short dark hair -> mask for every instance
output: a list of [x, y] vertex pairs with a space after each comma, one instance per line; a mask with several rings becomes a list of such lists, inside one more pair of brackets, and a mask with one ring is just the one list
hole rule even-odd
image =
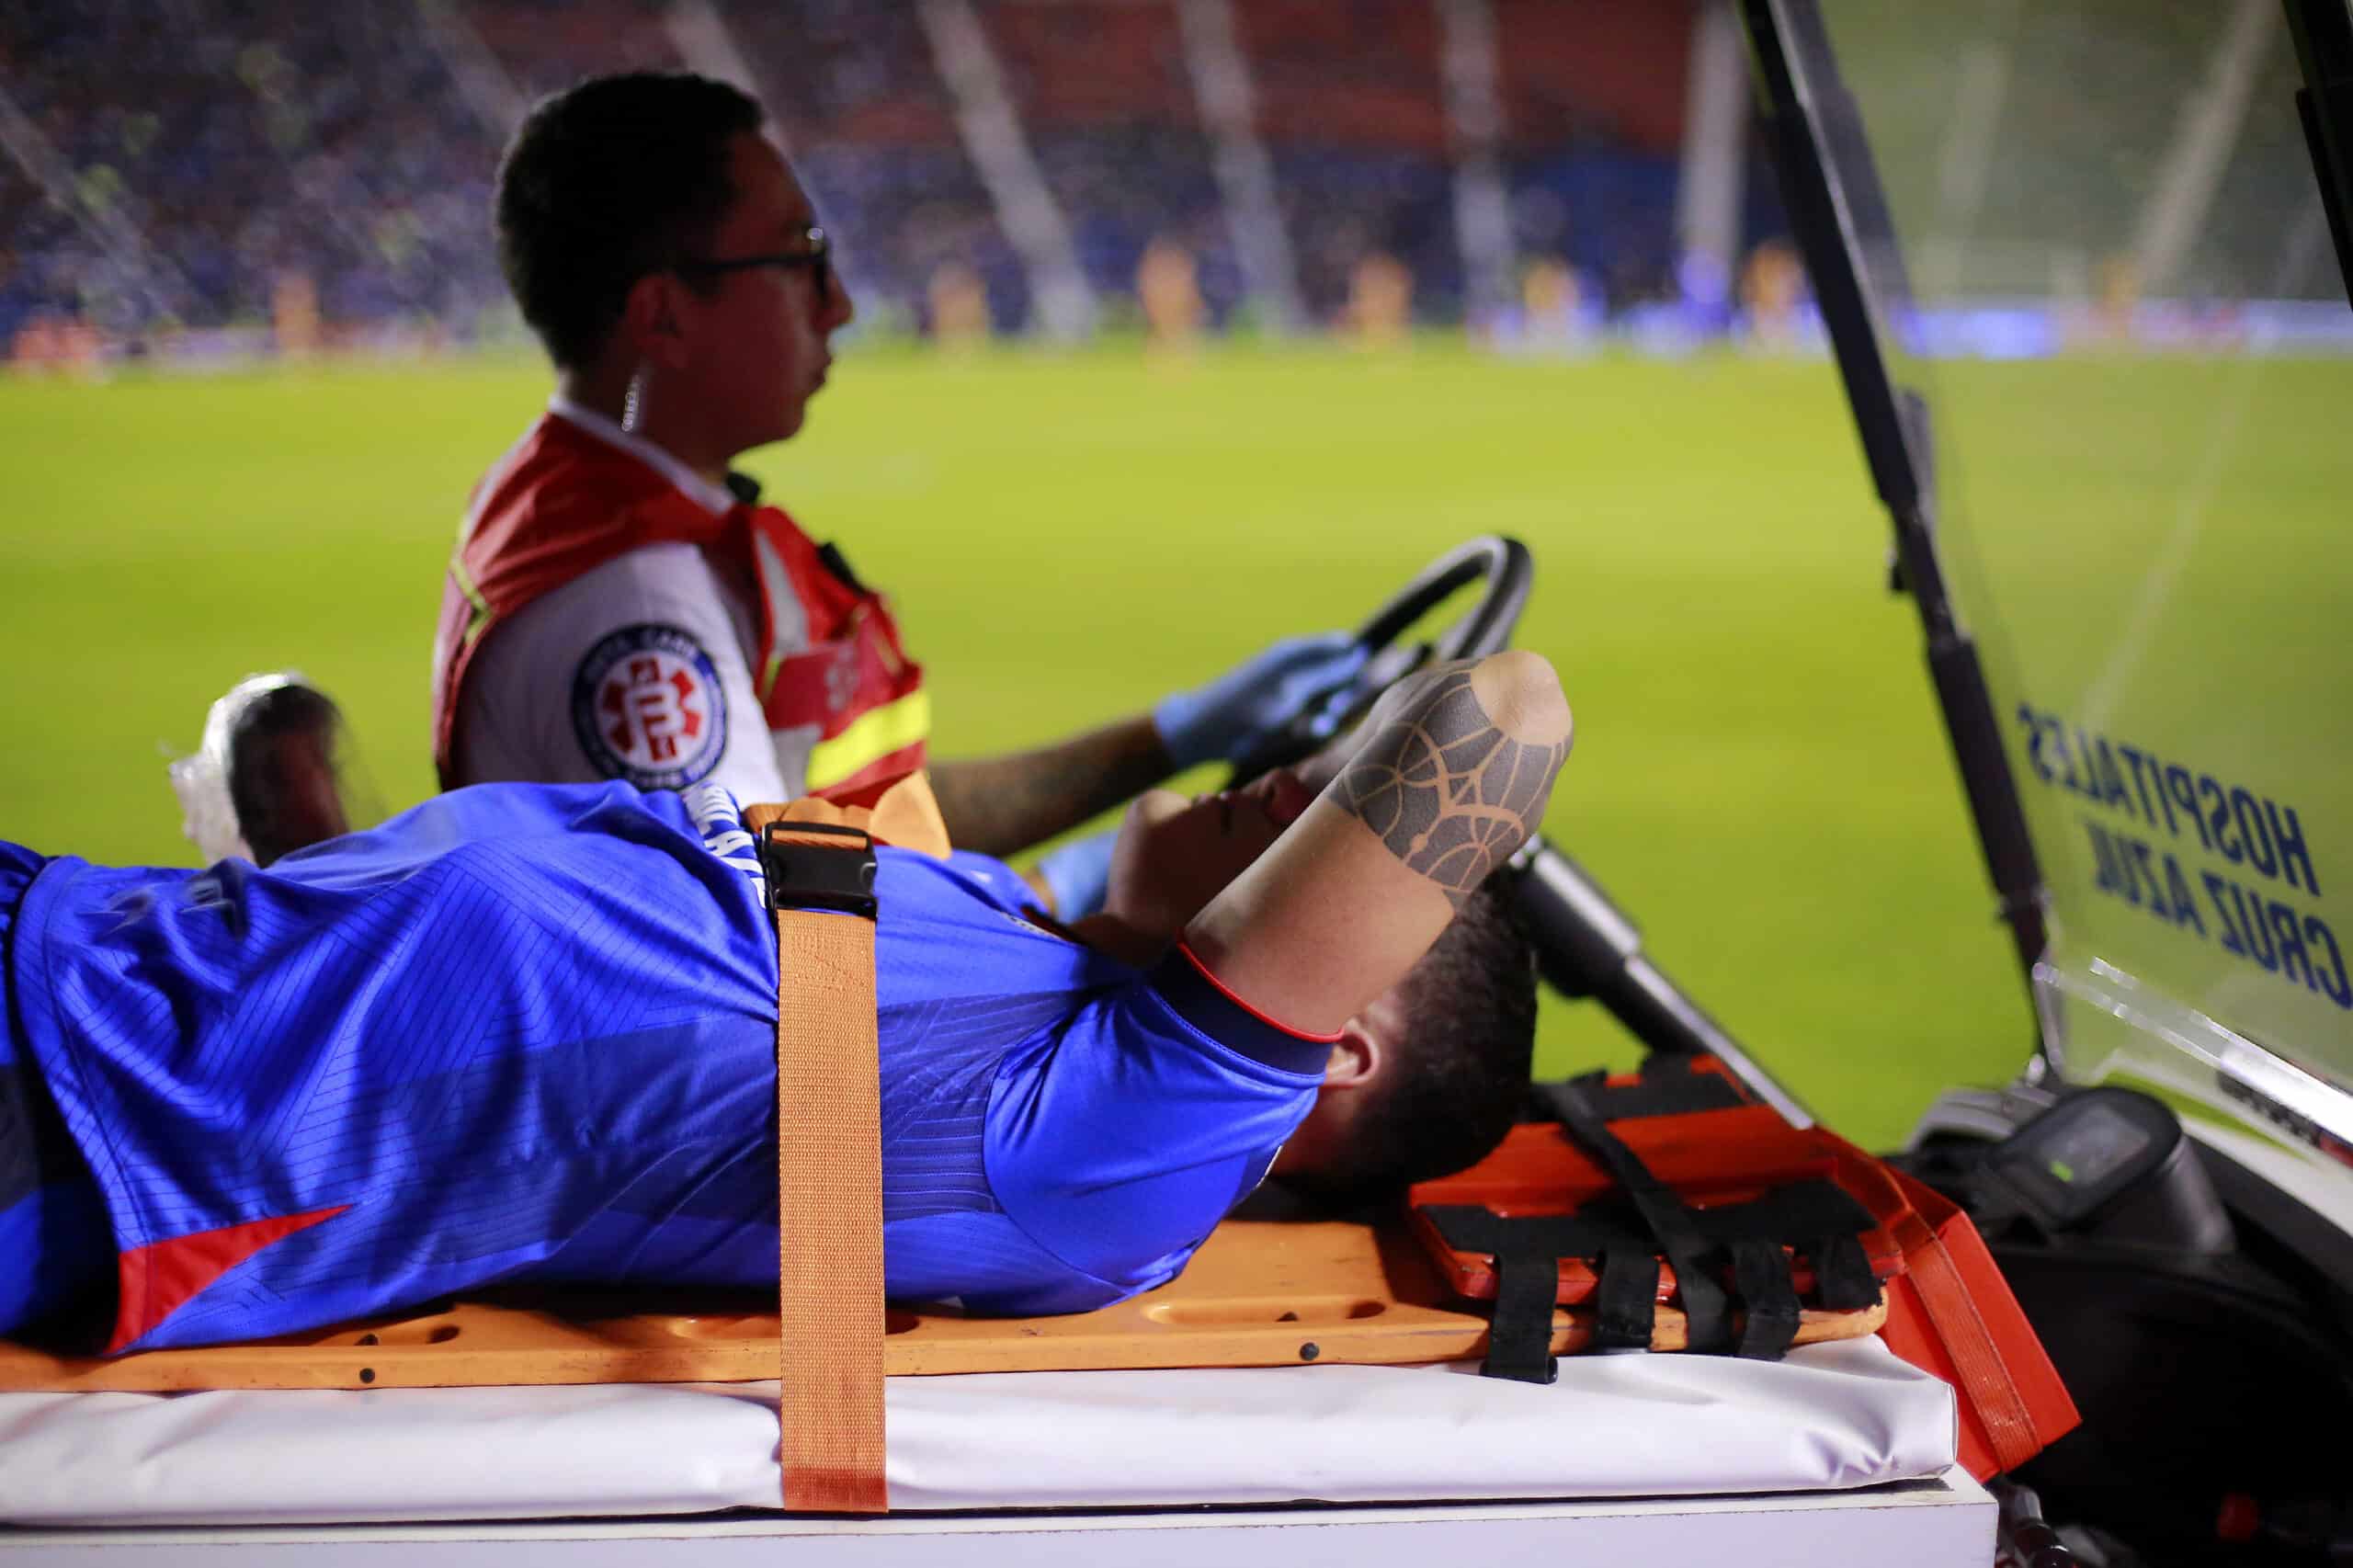
[[1515, 872], [1506, 867], [1490, 875], [1469, 897], [1440, 937], [1399, 987], [1406, 1033], [1393, 1079], [1369, 1090], [1375, 1097], [1357, 1115], [1342, 1154], [1298, 1181], [1314, 1199], [1340, 1207], [1381, 1200], [1415, 1183], [1454, 1173], [1478, 1162], [1503, 1141], [1525, 1098], [1531, 1073], [1538, 981], [1533, 949], [1511, 907]]
[[690, 74], [634, 73], [591, 78], [538, 104], [525, 120], [501, 161], [495, 199], [495, 226], [500, 267], [524, 316], [560, 369], [579, 368], [603, 350], [638, 278], [676, 266], [722, 219], [737, 195], [728, 175], [728, 144], [734, 136], [758, 131], [764, 117], [756, 101], [731, 85]]

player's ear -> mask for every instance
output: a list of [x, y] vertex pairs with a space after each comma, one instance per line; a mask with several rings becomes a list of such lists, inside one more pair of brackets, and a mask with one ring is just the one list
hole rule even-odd
[[1394, 1031], [1393, 1009], [1386, 1006], [1387, 997], [1378, 999], [1344, 1025], [1328, 1055], [1324, 1077], [1325, 1089], [1336, 1093], [1347, 1093], [1365, 1088], [1377, 1082], [1391, 1062]]
[[626, 297], [621, 328], [639, 361], [671, 367], [682, 362], [685, 356], [683, 282], [673, 273], [654, 270], [637, 278]]

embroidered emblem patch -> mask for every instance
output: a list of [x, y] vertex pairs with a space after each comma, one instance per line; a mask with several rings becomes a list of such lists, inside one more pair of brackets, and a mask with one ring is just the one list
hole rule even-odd
[[597, 642], [582, 660], [574, 680], [572, 710], [576, 736], [592, 764], [607, 777], [624, 779], [642, 789], [681, 789], [708, 776], [717, 766], [725, 748], [726, 710], [712, 660], [690, 633], [671, 625], [640, 624], [620, 630]]

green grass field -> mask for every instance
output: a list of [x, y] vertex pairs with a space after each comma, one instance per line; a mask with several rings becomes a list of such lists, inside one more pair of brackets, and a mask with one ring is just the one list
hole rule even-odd
[[[1653, 955], [1835, 1124], [1870, 1144], [1895, 1142], [1938, 1086], [2007, 1076], [2029, 1049], [2028, 1012], [1985, 885], [1920, 657], [1915, 612], [1885, 590], [1885, 532], [1829, 365], [1752, 360], [1503, 362], [1429, 343], [1384, 359], [1334, 347], [1220, 351], [1176, 367], [1110, 349], [1072, 358], [1007, 352], [963, 361], [871, 354], [844, 363], [800, 439], [749, 464], [814, 535], [839, 539], [865, 577], [889, 585], [934, 682], [942, 756], [1001, 747], [1132, 710], [1286, 631], [1351, 623], [1439, 550], [1483, 530], [1515, 533], [1535, 551], [1539, 586], [1518, 640], [1557, 662], [1579, 717], [1578, 744], [1546, 824], [1643, 926]], [[344, 702], [382, 802], [403, 806], [426, 792], [426, 653], [444, 560], [469, 483], [537, 410], [546, 381], [529, 364], [463, 363], [0, 387], [0, 567], [7, 581], [0, 726], [0, 835], [98, 858], [188, 863], [163, 761], [194, 744], [207, 702], [248, 671], [298, 665]], [[1597, 1010], [1548, 1005], [1539, 1064], [1550, 1072], [1633, 1054]]]

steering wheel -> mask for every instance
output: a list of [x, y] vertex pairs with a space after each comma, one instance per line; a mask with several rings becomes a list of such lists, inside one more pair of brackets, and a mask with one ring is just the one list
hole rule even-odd
[[[1232, 782], [1235, 786], [1302, 759], [1361, 716], [1386, 688], [1428, 663], [1483, 656], [1507, 647], [1532, 586], [1533, 566], [1530, 551], [1516, 539], [1492, 534], [1476, 538], [1436, 559], [1361, 625], [1355, 638], [1371, 655], [1348, 685], [1306, 704], [1290, 722], [1233, 765]], [[1484, 584], [1480, 598], [1432, 642], [1401, 645], [1397, 640], [1432, 609], [1468, 585]]]

